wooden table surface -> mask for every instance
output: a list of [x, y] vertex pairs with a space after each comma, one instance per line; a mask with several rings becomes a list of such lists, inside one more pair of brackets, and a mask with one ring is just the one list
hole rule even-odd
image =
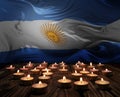
[[[71, 76], [72, 67], [70, 65], [69, 68], [69, 72], [65, 74], [64, 74], [67, 78], [72, 79], [72, 84], [71, 88], [65, 89], [59, 88], [58, 85], [57, 80], [61, 78], [62, 78], [63, 74], [62, 74], [57, 70], [52, 77], [49, 84], [48, 85], [48, 89], [46, 93], [44, 94], [34, 95], [31, 91], [31, 85], [29, 86], [21, 86], [19, 83], [21, 82], [18, 80], [14, 80], [12, 74], [5, 70], [5, 68], [2, 68], [0, 71], [0, 97], [120, 97], [120, 69], [112, 66], [110, 65], [106, 65], [107, 68], [113, 71], [113, 76], [107, 77], [101, 75], [100, 74], [98, 78], [102, 77], [107, 80], [110, 81], [110, 85], [109, 88], [105, 89], [101, 89], [95, 84], [87, 79], [88, 83], [89, 81], [88, 89], [83, 91], [84, 90], [75, 90], [74, 87], [73, 83], [74, 81]], [[18, 67], [22, 67], [22, 66], [20, 64], [15, 66]], [[37, 80], [35, 80], [34, 83], [39, 81]], [[36, 78], [37, 79], [39, 75], [37, 75]]]

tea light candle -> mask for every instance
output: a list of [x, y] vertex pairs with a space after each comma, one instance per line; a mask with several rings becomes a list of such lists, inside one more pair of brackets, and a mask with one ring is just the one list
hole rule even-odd
[[86, 67], [86, 63], [85, 65], [83, 62], [79, 65], [82, 67]]
[[28, 67], [27, 69], [24, 65], [22, 68], [19, 69], [22, 70], [24, 72], [28, 71]]
[[69, 70], [64, 67], [61, 67], [63, 68], [58, 70], [63, 73], [64, 73], [68, 71]]
[[47, 67], [48, 63], [45, 61], [44, 61], [40, 64], [42, 65], [46, 67]]
[[80, 71], [80, 73], [85, 75], [90, 73], [88, 72], [90, 71], [85, 70], [85, 69], [84, 67], [82, 71]]
[[94, 68], [95, 66], [94, 67], [91, 61], [90, 64], [88, 67], [90, 69]]
[[79, 60], [76, 64], [80, 65], [81, 63]]
[[100, 79], [102, 80], [99, 80], [95, 81], [96, 84], [102, 88], [107, 87], [105, 86], [109, 86], [110, 82], [105, 80], [102, 78]]
[[57, 70], [57, 69], [56, 65], [55, 67], [53, 63], [49, 68], [53, 71]]
[[20, 78], [22, 86], [23, 85], [31, 85], [33, 82], [34, 78], [29, 75], [31, 74], [29, 74], [25, 77]]
[[79, 73], [75, 70], [75, 72], [71, 74], [73, 78], [73, 79], [77, 80], [83, 75]]
[[41, 70], [45, 68], [45, 66], [44, 66], [40, 64], [40, 65], [36, 67], [36, 68]]
[[64, 75], [63, 78], [58, 80], [59, 86], [63, 88], [67, 88], [71, 86], [71, 82], [73, 82], [69, 79], [67, 79]]
[[90, 80], [95, 80], [98, 76], [98, 75], [93, 73], [92, 71], [89, 75], [88, 73], [87, 76], [88, 76]]
[[7, 70], [14, 70], [16, 68], [12, 65], [8, 66], [10, 67], [6, 67]]
[[34, 65], [30, 62], [25, 66], [28, 68], [32, 68], [33, 66]]
[[100, 67], [104, 67], [105, 65], [100, 63], [96, 66]]
[[83, 81], [82, 77], [81, 76], [79, 81], [75, 81], [74, 83], [75, 89], [87, 89], [88, 85], [88, 82], [87, 81]]
[[43, 72], [43, 76], [44, 75], [50, 76], [54, 74], [53, 73], [48, 71], [48, 70], [45, 72]]
[[23, 73], [18, 70], [17, 71], [16, 73], [13, 73], [14, 78], [17, 79], [18, 79], [24, 76], [24, 73]]
[[82, 68], [78, 65], [77, 65], [73, 68], [79, 72]]
[[37, 78], [43, 82], [48, 83], [49, 82], [51, 77], [50, 76], [42, 75], [44, 76], [40, 76]]
[[98, 75], [99, 69], [94, 68], [89, 70], [92, 71], [90, 72], [97, 73]]
[[107, 68], [104, 70], [102, 70], [103, 75], [107, 76], [111, 76], [112, 75], [112, 71], [107, 69]]
[[67, 67], [67, 65], [65, 65], [64, 63], [59, 66], [61, 67]]
[[56, 61], [53, 65], [56, 67], [58, 67], [58, 63], [57, 65]]
[[42, 69], [42, 72], [52, 71], [50, 70], [52, 69], [44, 68], [46, 69]]
[[40, 70], [35, 68], [29, 71], [33, 72], [31, 73], [34, 74], [39, 74]]
[[33, 93], [38, 94], [45, 93], [47, 90], [47, 86], [49, 86], [45, 83], [42, 83], [40, 80], [39, 83], [36, 83], [32, 85], [32, 89]]

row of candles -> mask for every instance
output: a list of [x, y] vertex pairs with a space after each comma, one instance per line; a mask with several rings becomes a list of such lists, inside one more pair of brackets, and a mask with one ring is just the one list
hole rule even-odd
[[[68, 64], [67, 66], [64, 62], [58, 63], [60, 64], [55, 63], [53, 64], [48, 68], [47, 69], [47, 64], [49, 63], [45, 62], [44, 62], [37, 66], [33, 69], [34, 66], [33, 65], [30, 61], [26, 66], [23, 66], [19, 71], [18, 69], [16, 73], [13, 73], [14, 78], [20, 78], [22, 84], [25, 85], [31, 85], [33, 83], [34, 77], [30, 76], [30, 74], [28, 74], [28, 75], [24, 77], [26, 71], [30, 71], [33, 74], [38, 74], [39, 76], [40, 71], [41, 71], [43, 75], [38, 77], [39, 81], [40, 79], [39, 83], [36, 83], [32, 85], [33, 90], [41, 92], [46, 90], [47, 86], [48, 86], [47, 84], [49, 81], [51, 77], [54, 73], [50, 70], [53, 70], [54, 71], [58, 69], [60, 72], [64, 74], [68, 72]], [[88, 86], [89, 82], [82, 79], [84, 78], [81, 78], [85, 76], [89, 77], [90, 80], [95, 80], [95, 83], [100, 86], [107, 86], [111, 83], [109, 81], [105, 80], [102, 78], [99, 80], [97, 80], [95, 79], [98, 77], [98, 74], [101, 68], [105, 65], [100, 63], [96, 66], [100, 69], [96, 69], [94, 65], [93, 65], [91, 61], [90, 65], [87, 65], [79, 61], [74, 65], [73, 66], [73, 67], [75, 71], [76, 72], [71, 73], [72, 77], [76, 80], [78, 80], [74, 82], [75, 87], [80, 88], [82, 87], [83, 88]], [[71, 79], [66, 78], [66, 76], [63, 76], [63, 78], [57, 80], [59, 81], [57, 81], [61, 87], [69, 87], [71, 85], [72, 81]], [[103, 71], [102, 69], [102, 74], [106, 75], [110, 75], [112, 72], [111, 70], [105, 69]], [[11, 65], [10, 66], [6, 68], [6, 69], [11, 71], [15, 69], [15, 67]], [[20, 70], [22, 71], [24, 72], [20, 72]], [[59, 66], [59, 70], [58, 68]]]

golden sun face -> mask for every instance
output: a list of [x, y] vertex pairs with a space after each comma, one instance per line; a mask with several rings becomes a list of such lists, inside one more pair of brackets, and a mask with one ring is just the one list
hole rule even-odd
[[41, 29], [43, 33], [48, 40], [49, 41], [55, 44], [60, 44], [64, 43], [65, 39], [65, 36], [61, 28], [59, 28], [61, 27], [56, 24], [48, 23], [47, 24], [43, 24], [41, 27]]

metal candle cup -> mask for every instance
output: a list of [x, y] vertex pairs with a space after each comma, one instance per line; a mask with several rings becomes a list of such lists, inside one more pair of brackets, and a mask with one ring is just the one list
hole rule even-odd
[[32, 92], [36, 94], [41, 94], [46, 92], [47, 90], [48, 85], [46, 83], [42, 83], [40, 80], [39, 83], [36, 83], [32, 85]]
[[38, 79], [45, 83], [49, 83], [51, 77], [50, 76], [42, 75], [44, 76], [39, 76]]
[[82, 77], [81, 76], [79, 81], [75, 81], [74, 84], [75, 89], [76, 89], [79, 90], [77, 89], [84, 90], [88, 88], [88, 82], [87, 81], [83, 81]]
[[71, 82], [73, 82], [69, 79], [67, 79], [64, 75], [63, 78], [58, 80], [59, 87], [64, 88], [70, 88], [71, 86]]
[[75, 72], [71, 74], [74, 80], [79, 80], [79, 78], [83, 75], [79, 73], [75, 70]]
[[99, 80], [95, 81], [95, 82], [100, 88], [105, 89], [109, 86], [110, 82], [105, 80], [102, 78]]
[[25, 77], [20, 78], [21, 81], [21, 85], [31, 85], [33, 82], [34, 78], [33, 77], [32, 78], [29, 74]]
[[14, 73], [13, 74], [14, 79], [19, 79], [24, 76], [24, 73], [23, 73], [18, 70], [16, 71], [18, 72]]
[[111, 76], [112, 75], [112, 71], [107, 69], [103, 70], [102, 71], [103, 75], [107, 76]]
[[89, 75], [88, 73], [87, 75], [89, 78], [89, 79], [93, 81], [96, 80], [97, 76], [98, 78], [98, 75], [93, 73], [92, 71]]

